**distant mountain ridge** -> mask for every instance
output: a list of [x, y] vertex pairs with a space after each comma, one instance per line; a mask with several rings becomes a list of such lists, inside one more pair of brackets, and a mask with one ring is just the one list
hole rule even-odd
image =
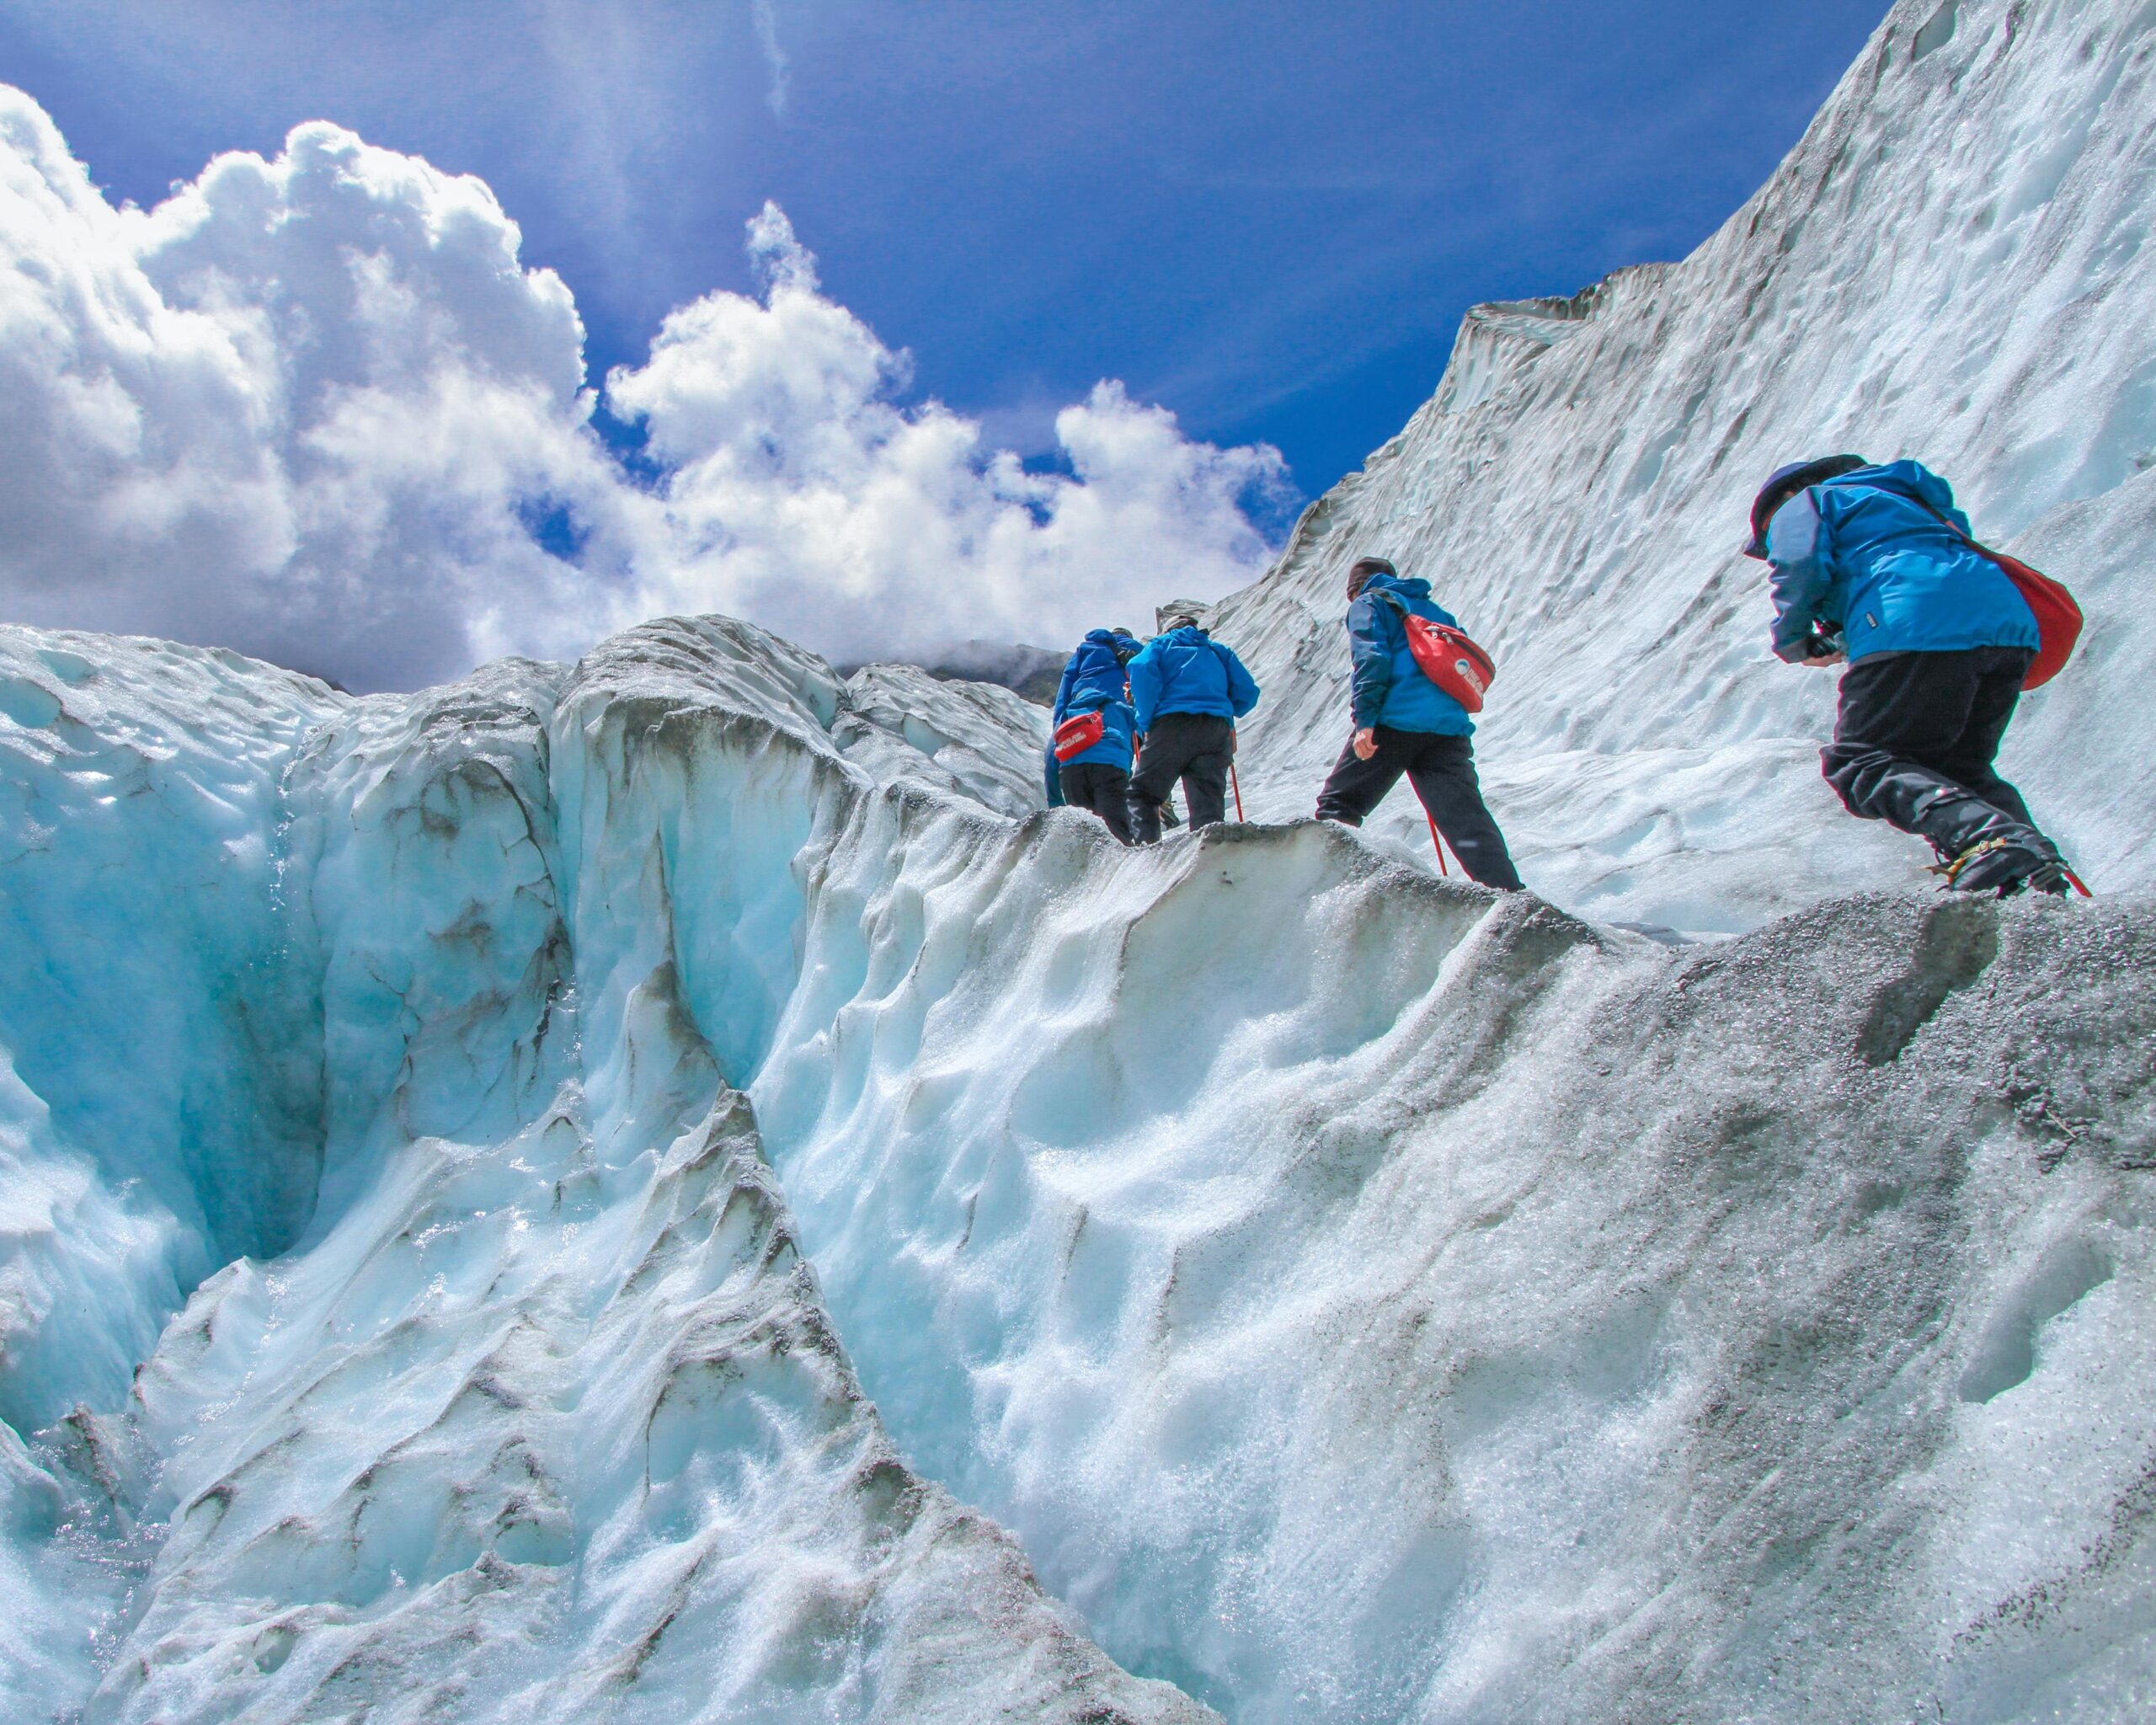
[[1021, 644], [969, 640], [914, 654], [841, 665], [841, 674], [849, 676], [868, 663], [913, 665], [941, 681], [965, 681], [990, 683], [1010, 689], [1028, 701], [1042, 706], [1051, 705], [1068, 653]]

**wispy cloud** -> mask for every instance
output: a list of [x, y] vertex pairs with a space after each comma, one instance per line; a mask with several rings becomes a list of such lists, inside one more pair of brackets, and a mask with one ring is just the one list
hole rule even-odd
[[769, 77], [766, 99], [773, 116], [783, 120], [787, 114], [790, 83], [790, 64], [778, 37], [777, 23], [773, 0], [751, 0], [756, 32], [766, 61]]

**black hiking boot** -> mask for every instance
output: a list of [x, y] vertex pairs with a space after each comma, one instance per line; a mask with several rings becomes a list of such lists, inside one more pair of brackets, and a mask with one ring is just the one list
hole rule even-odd
[[2028, 889], [2062, 896], [2068, 891], [2067, 869], [2055, 847], [2033, 830], [2023, 829], [1983, 840], [1935, 868], [1946, 889], [1965, 892], [1993, 891], [2003, 900]]

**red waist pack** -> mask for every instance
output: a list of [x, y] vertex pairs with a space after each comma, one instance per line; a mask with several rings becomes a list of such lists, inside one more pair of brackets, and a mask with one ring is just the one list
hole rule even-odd
[[1068, 761], [1100, 743], [1105, 735], [1105, 721], [1102, 712], [1097, 710], [1072, 716], [1056, 729], [1053, 740], [1054, 752], [1058, 761]]
[[1419, 668], [1439, 689], [1459, 702], [1470, 714], [1480, 713], [1495, 674], [1494, 663], [1490, 655], [1462, 631], [1406, 612], [1403, 607], [1402, 620], [1410, 651]]

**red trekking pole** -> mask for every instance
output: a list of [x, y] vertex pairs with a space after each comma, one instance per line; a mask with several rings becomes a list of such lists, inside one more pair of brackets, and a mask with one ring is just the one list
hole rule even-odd
[[1240, 794], [1239, 783], [1232, 761], [1230, 769], [1231, 787], [1233, 790], [1237, 823], [1242, 823], [1245, 818]]
[[1426, 809], [1426, 816], [1428, 820], [1439, 864], [1441, 875], [1449, 876], [1449, 872], [1445, 859], [1444, 848], [1433, 815]]

